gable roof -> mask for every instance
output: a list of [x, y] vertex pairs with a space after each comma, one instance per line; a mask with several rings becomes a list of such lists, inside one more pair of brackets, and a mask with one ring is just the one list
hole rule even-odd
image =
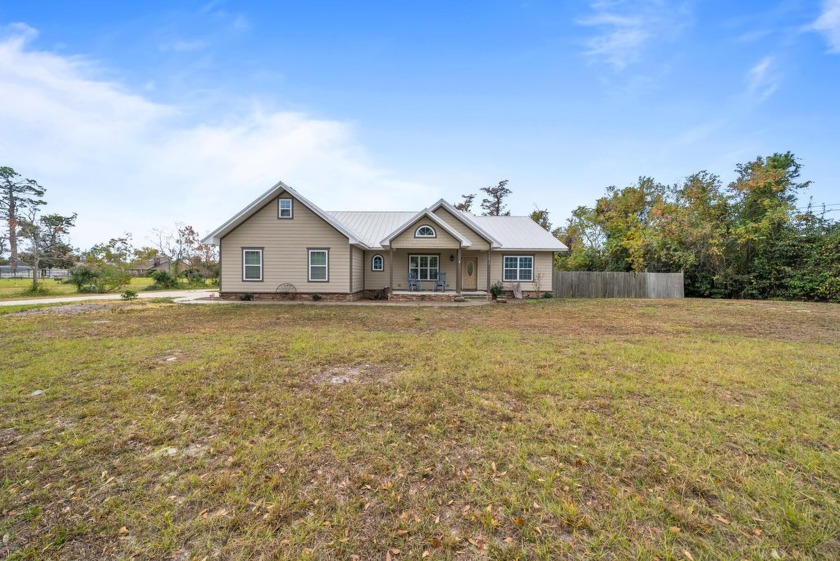
[[349, 243], [368, 249], [378, 249], [389, 246], [392, 240], [404, 232], [420, 219], [425, 218], [457, 239], [463, 248], [471, 247], [471, 242], [456, 229], [433, 213], [442, 207], [467, 227], [486, 240], [494, 250], [515, 251], [542, 251], [565, 252], [568, 248], [528, 216], [478, 216], [456, 209], [453, 205], [442, 199], [420, 212], [324, 211], [301, 195], [297, 191], [280, 181], [201, 241], [218, 245], [222, 238], [252, 216], [279, 194], [285, 191], [347, 238]]
[[502, 245], [498, 240], [482, 228], [471, 219], [473, 215], [457, 209], [442, 198], [428, 209], [433, 212], [442, 207], [446, 210], [453, 216], [461, 221], [490, 244], [491, 248], [498, 247]]
[[249, 205], [217, 229], [203, 239], [201, 243], [210, 243], [218, 245], [220, 239], [245, 221], [277, 195], [285, 191], [315, 214], [348, 238], [350, 244], [366, 245], [353, 233], [327, 213], [301, 195], [297, 191], [280, 181]]
[[500, 240], [502, 250], [508, 250], [512, 249], [521, 250], [566, 252], [569, 248], [552, 235], [528, 216], [471, 216], [473, 221]]
[[392, 240], [404, 232], [421, 219], [425, 218], [432, 222], [458, 240], [463, 248], [472, 246], [471, 242], [460, 233], [434, 214], [429, 209], [425, 209], [416, 214], [395, 230], [386, 236], [379, 242], [382, 247], [389, 247]]
[[381, 240], [417, 214], [413, 212], [364, 211], [328, 211], [330, 215], [348, 229], [354, 232], [361, 241], [370, 248], [379, 248]]

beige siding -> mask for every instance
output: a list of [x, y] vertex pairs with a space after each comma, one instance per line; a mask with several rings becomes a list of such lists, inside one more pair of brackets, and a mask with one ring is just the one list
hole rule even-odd
[[[373, 250], [364, 252], [364, 263], [365, 285], [365, 290], [379, 290], [383, 289], [389, 285], [389, 264], [390, 252], [387, 250]], [[374, 255], [382, 255], [384, 263], [384, 271], [372, 271], [371, 267], [372, 263], [372, 259]]]
[[[491, 257], [491, 284], [501, 280], [505, 285], [506, 288], [511, 288], [513, 282], [503, 282], [503, 260], [504, 256], [521, 255], [534, 255], [534, 282], [520, 282], [522, 290], [530, 291], [551, 292], [552, 288], [553, 260], [553, 252], [512, 251], [492, 252]], [[538, 288], [536, 280], [540, 278], [539, 286]]]
[[354, 246], [352, 249], [353, 254], [352, 261], [352, 292], [358, 292], [364, 289], [365, 262], [365, 255], [364, 251]]
[[[396, 249], [403, 248], [431, 249], [452, 248], [458, 248], [461, 242], [455, 238], [438, 225], [427, 218], [422, 217], [391, 242], [392, 247]], [[416, 238], [414, 234], [417, 228], [422, 225], [429, 225], [435, 230], [437, 238]]]
[[[350, 248], [348, 239], [298, 201], [294, 201], [293, 219], [278, 219], [278, 199], [274, 199], [222, 239], [220, 249], [222, 264], [221, 288], [225, 292], [274, 292], [280, 283], [292, 283], [298, 292], [345, 293], [349, 291], [350, 266], [349, 260]], [[242, 248], [263, 248], [263, 282], [242, 281]], [[308, 282], [308, 248], [329, 249], [329, 282]], [[277, 198], [289, 195], [282, 194]]]
[[489, 250], [490, 246], [488, 242], [477, 233], [470, 228], [459, 219], [453, 215], [444, 208], [440, 207], [433, 213], [471, 242], [470, 250], [480, 250], [484, 251]]

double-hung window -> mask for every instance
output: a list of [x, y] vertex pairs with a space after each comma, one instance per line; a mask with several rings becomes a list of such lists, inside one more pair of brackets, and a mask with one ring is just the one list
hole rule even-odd
[[329, 253], [327, 249], [310, 249], [308, 252], [309, 257], [308, 276], [308, 280], [312, 282], [328, 282], [328, 255]]
[[263, 281], [263, 249], [243, 249], [243, 281]]
[[504, 256], [504, 266], [503, 277], [505, 281], [533, 281], [533, 256]]
[[290, 198], [280, 198], [278, 205], [278, 217], [282, 219], [289, 219], [293, 218], [293, 200]]
[[409, 255], [409, 275], [421, 281], [430, 280], [436, 280], [438, 276], [439, 266], [439, 255]]

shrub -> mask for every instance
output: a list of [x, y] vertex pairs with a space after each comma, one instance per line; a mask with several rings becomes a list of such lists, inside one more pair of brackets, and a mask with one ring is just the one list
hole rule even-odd
[[494, 300], [502, 294], [504, 290], [504, 285], [500, 280], [490, 286], [490, 292]]
[[67, 282], [74, 284], [80, 293], [87, 292], [98, 292], [97, 282], [100, 276], [100, 272], [86, 265], [81, 265], [70, 270], [70, 275], [67, 280]]
[[49, 295], [53, 293], [45, 286], [40, 284], [36, 287], [30, 286], [23, 290], [21, 294], [26, 295], [33, 295], [40, 296]]
[[542, 296], [543, 299], [549, 299], [553, 298], [553, 294], [549, 292], [545, 292]]
[[125, 300], [132, 300], [138, 298], [138, 294], [135, 290], [129, 289], [127, 290], [121, 294], [121, 298]]
[[245, 301], [253, 301], [255, 297], [254, 298], [254, 294], [250, 293], [244, 293], [240, 295], [240, 300]]
[[314, 301], [318, 301], [322, 300], [322, 296], [320, 294], [316, 293], [312, 295], [312, 300]]
[[179, 284], [179, 281], [177, 277], [166, 271], [162, 270], [151, 270], [147, 275], [155, 281], [155, 282], [147, 288], [147, 290], [168, 289], [177, 288]]

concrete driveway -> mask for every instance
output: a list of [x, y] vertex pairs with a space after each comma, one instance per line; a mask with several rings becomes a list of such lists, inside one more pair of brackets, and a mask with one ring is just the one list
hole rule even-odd
[[[58, 297], [50, 297], [27, 299], [16, 299], [0, 300], [0, 306], [28, 305], [35, 304], [64, 303], [81, 302], [103, 300], [121, 300], [120, 293], [110, 293], [108, 294], [98, 294]], [[138, 297], [142, 299], [155, 298], [175, 298], [175, 302], [186, 303], [219, 294], [217, 290], [201, 289], [197, 290], [186, 290], [138, 292]]]

